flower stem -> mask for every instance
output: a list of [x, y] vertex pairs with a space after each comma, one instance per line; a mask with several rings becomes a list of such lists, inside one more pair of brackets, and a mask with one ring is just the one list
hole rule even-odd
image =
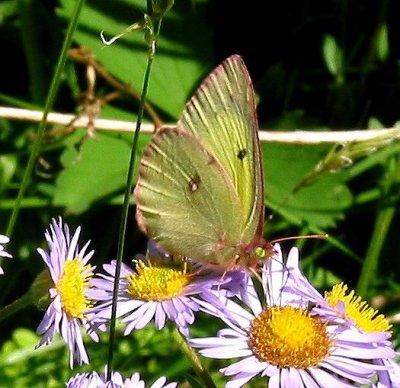
[[47, 120], [47, 116], [54, 104], [55, 99], [61, 79], [68, 52], [69, 47], [71, 43], [73, 34], [77, 27], [79, 16], [85, 0], [78, 0], [73, 11], [60, 54], [52, 80], [46, 101], [43, 113], [43, 116], [38, 128], [37, 135], [30, 154], [15, 203], [7, 228], [6, 235], [11, 237], [25, 192], [29, 184], [31, 176], [37, 157], [39, 153], [42, 139], [46, 128]]
[[390, 158], [388, 162], [388, 167], [385, 179], [385, 194], [375, 222], [374, 229], [371, 237], [370, 242], [365, 259], [363, 263], [361, 272], [356, 289], [358, 294], [362, 295], [366, 295], [372, 283], [376, 277], [379, 262], [379, 258], [391, 224], [393, 220], [396, 210], [395, 201], [391, 201], [390, 194], [395, 191], [395, 187], [399, 184], [400, 178], [400, 158]]
[[179, 346], [182, 352], [187, 356], [191, 363], [196, 373], [203, 382], [205, 387], [210, 388], [217, 388], [211, 377], [201, 362], [197, 354], [187, 341], [187, 338], [180, 333], [176, 326], [172, 329], [172, 336]]
[[28, 292], [10, 304], [0, 309], [0, 322], [17, 312], [28, 306], [32, 303], [32, 300], [30, 292]]
[[107, 365], [107, 380], [111, 379], [113, 352], [115, 340], [116, 314], [118, 291], [120, 276], [122, 259], [123, 257], [126, 228], [128, 217], [129, 206], [131, 195], [131, 189], [133, 185], [133, 181], [136, 151], [137, 151], [140, 128], [142, 122], [145, 104], [149, 83], [151, 71], [156, 49], [156, 45], [160, 31], [162, 18], [159, 18], [156, 23], [155, 33], [150, 36], [149, 43], [149, 48], [147, 65], [144, 77], [143, 85], [139, 108], [137, 121], [131, 151], [124, 196], [124, 200], [120, 224], [115, 275], [114, 281], [112, 307], [111, 316]]

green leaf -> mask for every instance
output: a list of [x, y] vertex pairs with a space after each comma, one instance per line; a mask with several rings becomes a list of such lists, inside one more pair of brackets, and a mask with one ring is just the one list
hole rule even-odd
[[96, 201], [115, 192], [123, 187], [126, 181], [126, 174], [130, 152], [130, 147], [128, 142], [105, 134], [96, 133], [96, 138], [85, 141], [79, 151], [71, 147], [67, 148], [62, 156], [62, 162], [65, 168], [60, 174], [56, 182], [56, 191], [54, 195], [54, 205], [59, 206], [64, 206], [73, 213], [80, 213], [88, 209], [91, 204]]
[[0, 26], [4, 23], [6, 19], [11, 17], [18, 13], [18, 8], [17, 1], [15, 0], [3, 0], [0, 4]]
[[379, 119], [375, 117], [370, 117], [372, 118], [369, 118], [367, 127], [369, 128], [367, 129], [379, 129], [384, 128], [384, 126], [383, 124]]
[[340, 283], [343, 280], [337, 276], [332, 272], [331, 271], [324, 268], [318, 267], [315, 272], [310, 276], [310, 280], [314, 287], [321, 289], [323, 288], [332, 287], [336, 284]]
[[377, 32], [376, 41], [376, 47], [377, 55], [378, 59], [382, 62], [386, 60], [389, 54], [389, 49], [388, 34], [387, 25], [385, 24], [381, 24], [383, 25], [380, 25]]
[[304, 186], [295, 193], [291, 192], [313, 168], [326, 151], [326, 147], [299, 145], [271, 144], [262, 144], [265, 164], [266, 193], [269, 207], [281, 214], [291, 222], [300, 225], [307, 225], [312, 231], [324, 230], [335, 226], [337, 220], [344, 216], [344, 212], [351, 204], [352, 195], [343, 182], [343, 177], [339, 173], [327, 175], [308, 186]]
[[[176, 5], [165, 15], [160, 39], [158, 43], [155, 62], [153, 67], [148, 100], [174, 118], [178, 117], [191, 92], [199, 81], [199, 77], [207, 71], [204, 64], [211, 61], [211, 32], [205, 22], [203, 7], [199, 3], [194, 10], [189, 2], [181, 2]], [[109, 12], [109, 1], [102, 1], [88, 1], [82, 12], [81, 22], [75, 37], [76, 41], [81, 45], [89, 48], [95, 56], [112, 74], [133, 87], [137, 91], [141, 90], [148, 52], [143, 32], [138, 31], [127, 34], [110, 46], [103, 45], [100, 39], [100, 32], [104, 31], [105, 36], [109, 38], [120, 33], [128, 26], [143, 19], [143, 10], [139, 7], [145, 2], [137, 0], [133, 1], [113, 0], [113, 13]], [[59, 15], [66, 17], [70, 14], [74, 0], [62, 0]]]
[[11, 180], [15, 173], [17, 165], [17, 159], [15, 155], [4, 155], [0, 156], [0, 194], [5, 191], [10, 183]]
[[325, 35], [322, 48], [323, 52], [323, 58], [329, 72], [336, 77], [337, 81], [342, 81], [344, 76], [343, 71], [343, 53], [341, 48], [334, 37], [331, 35]]
[[7, 341], [3, 346], [1, 351], [0, 360], [0, 364], [3, 368], [6, 365], [11, 365], [20, 361], [27, 357], [32, 357], [36, 343], [38, 342], [38, 337], [34, 333], [29, 330], [21, 328], [19, 328], [14, 331], [13, 335], [12, 340]]

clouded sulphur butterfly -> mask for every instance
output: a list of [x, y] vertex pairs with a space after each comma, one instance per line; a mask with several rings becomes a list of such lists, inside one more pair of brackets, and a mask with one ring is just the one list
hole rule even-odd
[[272, 247], [262, 239], [264, 219], [264, 198], [262, 164], [258, 134], [255, 99], [252, 83], [244, 63], [239, 56], [233, 55], [220, 64], [203, 82], [187, 104], [176, 127], [161, 128], [153, 137], [149, 145], [145, 148], [139, 169], [139, 176], [134, 193], [137, 205], [136, 218], [140, 229], [164, 249], [173, 255], [180, 255], [225, 268], [255, 266], [259, 259], [270, 255]]

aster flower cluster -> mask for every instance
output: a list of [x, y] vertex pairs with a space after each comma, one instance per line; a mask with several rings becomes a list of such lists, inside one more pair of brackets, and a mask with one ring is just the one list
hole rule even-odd
[[347, 288], [339, 284], [330, 292], [323, 296], [311, 285], [299, 269], [299, 254], [297, 249], [292, 249], [285, 264], [279, 245], [275, 245], [276, 255], [262, 266], [262, 298], [257, 291], [252, 281], [249, 277], [246, 292], [235, 299], [225, 297], [225, 309], [223, 313], [212, 306], [207, 306], [209, 313], [222, 319], [228, 327], [219, 331], [216, 337], [191, 339], [190, 343], [204, 356], [217, 359], [229, 359], [236, 358], [240, 360], [220, 369], [222, 373], [230, 378], [225, 387], [234, 388], [240, 387], [259, 375], [268, 381], [269, 387], [346, 387], [363, 386], [400, 387], [400, 367], [395, 360], [396, 354], [390, 341], [390, 326], [384, 317], [368, 306], [352, 293], [347, 293]]
[[[92, 372], [88, 373], [80, 373], [71, 378], [66, 385], [67, 388], [145, 388], [145, 382], [140, 378], [140, 374], [136, 372], [129, 378], [124, 378], [119, 372], [113, 372], [110, 379], [107, 378], [105, 373], [98, 374], [97, 372]], [[168, 383], [164, 376], [158, 379], [151, 385], [147, 388], [175, 388], [178, 383]]]
[[[88, 264], [95, 251], [88, 251], [90, 242], [79, 248], [80, 227], [72, 234], [68, 226], [60, 219], [54, 219], [45, 234], [49, 250], [37, 249], [48, 268], [50, 287], [49, 291], [50, 303], [37, 330], [41, 337], [38, 347], [52, 342], [55, 335], [60, 334], [70, 350], [70, 366], [88, 364], [89, 360], [83, 340], [82, 329], [95, 341], [99, 339], [97, 331], [105, 331], [111, 319], [112, 302], [116, 268], [115, 260], [103, 265], [103, 272], [94, 273], [95, 267]], [[125, 335], [144, 327], [153, 320], [157, 329], [162, 329], [168, 320], [174, 323], [183, 335], [189, 335], [188, 327], [195, 321], [194, 313], [199, 310], [201, 301], [217, 307], [220, 303], [212, 288], [218, 282], [219, 274], [200, 273], [198, 265], [190, 263], [185, 257], [171, 257], [150, 244], [148, 254], [134, 261], [134, 269], [122, 263], [117, 301], [117, 317], [122, 318], [122, 323], [126, 324]], [[90, 374], [80, 374], [70, 381], [68, 386], [75, 387], [109, 387], [145, 387], [136, 374], [130, 379], [122, 379], [121, 375], [115, 372], [110, 381], [105, 381], [105, 376], [94, 372]], [[174, 387], [174, 383], [165, 385], [165, 378], [161, 378], [151, 387]], [[228, 275], [222, 283], [229, 283], [232, 279]]]
[[[118, 285], [116, 315], [124, 326], [124, 336], [153, 323], [158, 330], [163, 329], [168, 321], [173, 323], [184, 337], [205, 357], [217, 359], [237, 359], [220, 370], [227, 378], [226, 388], [240, 387], [256, 378], [263, 379], [268, 387], [329, 387], [335, 385], [339, 387], [363, 386], [378, 387], [400, 387], [400, 369], [391, 340], [390, 326], [384, 316], [377, 313], [343, 284], [336, 285], [332, 290], [322, 295], [312, 286], [299, 269], [299, 251], [292, 248], [285, 262], [279, 245], [275, 245], [275, 256], [263, 264], [260, 277], [254, 279], [245, 271], [216, 272], [185, 257], [172, 257], [150, 243], [147, 254], [136, 258], [131, 266], [122, 264]], [[69, 347], [71, 367], [89, 362], [81, 331], [85, 330], [93, 340], [98, 341], [97, 332], [106, 330], [111, 318], [112, 302], [117, 264], [113, 261], [103, 265], [99, 272], [89, 263], [95, 251], [88, 250], [89, 241], [81, 249], [79, 245], [80, 227], [72, 234], [61, 218], [53, 221], [45, 234], [49, 250], [37, 249], [48, 268], [51, 286], [49, 290], [50, 303], [37, 331], [42, 337], [38, 346], [50, 343], [58, 332]], [[92, 372], [78, 374], [67, 382], [67, 387], [145, 387], [137, 372], [129, 379], [114, 371], [108, 381], [105, 374]], [[190, 338], [190, 329], [199, 310], [221, 320], [226, 326], [213, 337], [201, 338]], [[167, 383], [165, 377], [160, 377], [151, 387], [175, 387], [177, 383]]]

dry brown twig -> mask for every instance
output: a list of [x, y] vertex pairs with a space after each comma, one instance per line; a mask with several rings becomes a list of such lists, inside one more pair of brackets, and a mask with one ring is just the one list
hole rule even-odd
[[[89, 49], [85, 48], [76, 48], [69, 50], [68, 57], [73, 61], [84, 64], [89, 67], [92, 67], [98, 76], [104, 79], [108, 84], [114, 88], [119, 92], [133, 97], [136, 101], [140, 101], [140, 92], [134, 89], [131, 85], [125, 84], [121, 82], [111, 75], [102, 65], [97, 62], [91, 53]], [[144, 109], [153, 123], [156, 128], [162, 127], [163, 122], [149, 102], [145, 102]]]

